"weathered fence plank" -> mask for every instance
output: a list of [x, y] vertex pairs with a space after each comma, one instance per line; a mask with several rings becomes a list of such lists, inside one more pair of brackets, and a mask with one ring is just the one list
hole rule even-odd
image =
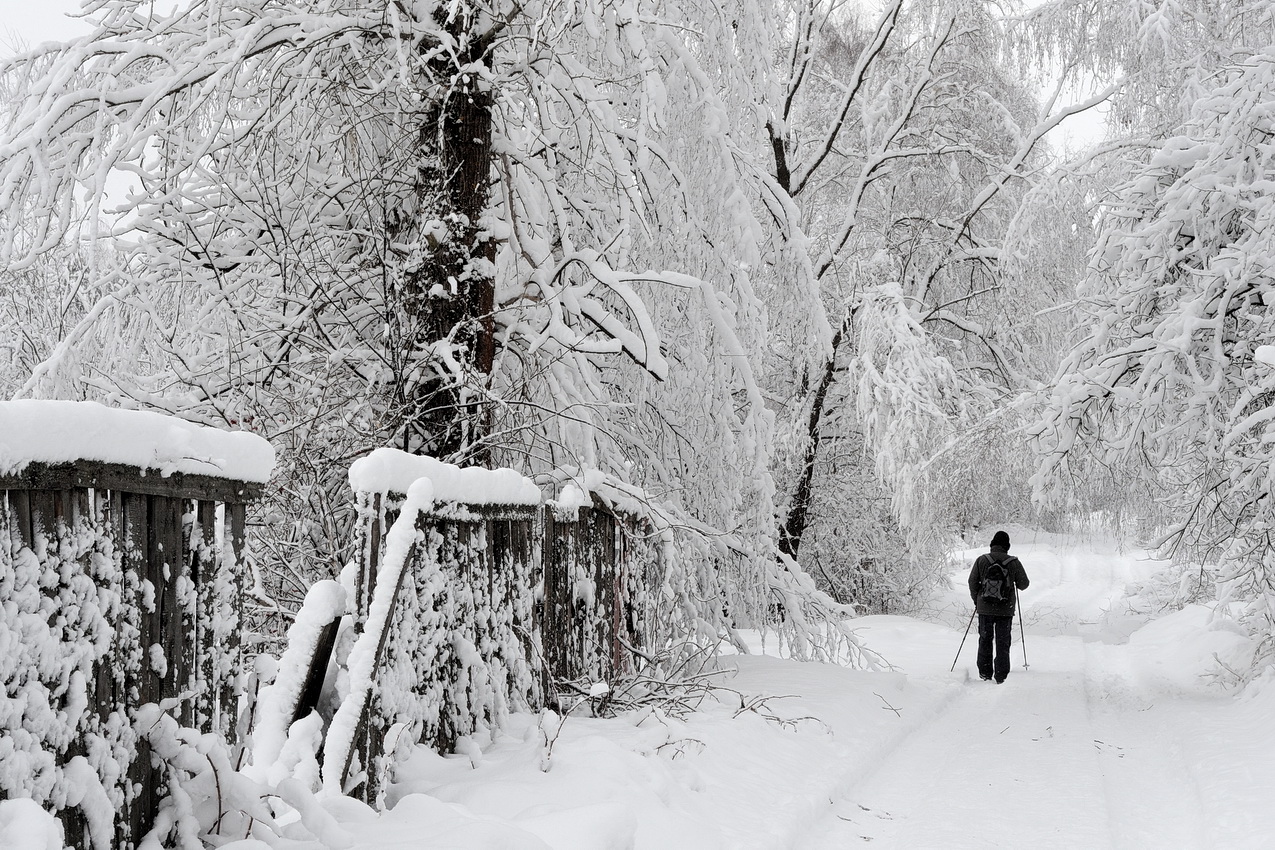
[[91, 489], [99, 491], [118, 491], [178, 498], [203, 498], [226, 504], [240, 504], [254, 501], [260, 497], [263, 485], [253, 482], [244, 482], [197, 474], [172, 472], [164, 476], [155, 471], [148, 472], [128, 465], [86, 460], [64, 463], [29, 462], [20, 472], [0, 475], [0, 489], [16, 491], [39, 491]]
[[[377, 802], [393, 769], [395, 746], [403, 737], [449, 752], [460, 737], [495, 723], [509, 706], [533, 708], [556, 703], [555, 683], [581, 680], [608, 681], [632, 671], [633, 651], [649, 641], [649, 588], [632, 586], [659, 578], [658, 554], [641, 522], [598, 505], [560, 514], [542, 505], [497, 506], [441, 503], [416, 518], [414, 544], [393, 596], [393, 613], [376, 654], [376, 671], [342, 775], [342, 788], [369, 802]], [[353, 605], [357, 632], [365, 629], [378, 580], [383, 579], [384, 535], [398, 517], [404, 495], [363, 493], [358, 518], [359, 568]]]
[[551, 679], [604, 681], [631, 671], [631, 655], [624, 644], [641, 644], [642, 638], [627, 613], [631, 567], [621, 540], [634, 534], [635, 522], [626, 530], [620, 517], [600, 506], [578, 508], [574, 516], [545, 511], [544, 621], [541, 628], [547, 673]]
[[[22, 572], [22, 588], [35, 588], [50, 601], [39, 609], [48, 620], [40, 644], [24, 649], [34, 660], [9, 667], [4, 684], [8, 694], [38, 686], [47, 694], [48, 709], [62, 719], [30, 722], [74, 724], [49, 731], [51, 738], [33, 743], [38, 763], [54, 773], [52, 798], [39, 800], [62, 818], [67, 846], [89, 849], [93, 842], [87, 820], [78, 808], [62, 807], [62, 768], [83, 757], [91, 765], [118, 764], [124, 775], [103, 785], [117, 812], [111, 846], [128, 850], [148, 831], [165, 790], [146, 741], [131, 728], [135, 710], [143, 704], [173, 702], [180, 722], [234, 738], [234, 688], [238, 647], [235, 612], [218, 609], [238, 601], [243, 582], [236, 573], [244, 545], [246, 489], [223, 485], [219, 490], [240, 500], [226, 507], [225, 556], [217, 547], [218, 504], [201, 494], [148, 485], [139, 492], [67, 486], [78, 482], [124, 482], [119, 470], [78, 472], [68, 464], [25, 475], [5, 477], [0, 494], [0, 515], [7, 544], [0, 552], [0, 575]], [[68, 684], [65, 671], [50, 678], [43, 672], [52, 662], [74, 672]], [[87, 711], [64, 711], [65, 701], [87, 698]], [[23, 790], [0, 787], [0, 798]], [[24, 485], [49, 486], [53, 489], [14, 489]], [[18, 602], [35, 613], [29, 596]]]

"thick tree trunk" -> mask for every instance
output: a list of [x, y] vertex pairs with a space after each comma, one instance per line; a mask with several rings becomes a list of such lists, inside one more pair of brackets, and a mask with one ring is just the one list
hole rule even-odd
[[[402, 440], [405, 450], [472, 462], [485, 460], [486, 407], [479, 399], [494, 361], [494, 241], [481, 235], [480, 222], [489, 200], [492, 135], [492, 99], [471, 71], [458, 72], [453, 58], [446, 53], [431, 63], [432, 80], [447, 96], [427, 112], [419, 136], [422, 163], [417, 178], [417, 196], [420, 201], [417, 223], [427, 252], [419, 266], [408, 274], [404, 307], [418, 332], [411, 360], [422, 368], [419, 380], [407, 383]], [[461, 56], [460, 69], [482, 60], [485, 45], [473, 42], [468, 56]], [[453, 366], [425, 348], [448, 340]], [[458, 43], [466, 43], [462, 33], [456, 33]]]

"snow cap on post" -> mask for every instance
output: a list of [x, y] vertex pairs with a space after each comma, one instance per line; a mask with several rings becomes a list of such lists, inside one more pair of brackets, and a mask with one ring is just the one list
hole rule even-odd
[[592, 505], [592, 498], [574, 482], [566, 482], [562, 488], [557, 498], [548, 503], [557, 518], [562, 521], [576, 522], [578, 518], [578, 512], [581, 507], [587, 507]]
[[32, 463], [56, 464], [90, 461], [155, 470], [164, 478], [174, 473], [201, 475], [236, 481], [267, 483], [275, 465], [274, 447], [259, 436], [243, 431], [231, 432], [194, 424], [163, 413], [110, 408], [92, 401], [18, 400], [0, 402], [0, 475], [19, 475]]
[[413, 482], [424, 477], [433, 483], [433, 498], [435, 502], [458, 502], [471, 505], [539, 505], [541, 500], [539, 488], [529, 479], [512, 469], [504, 468], [491, 470], [477, 467], [463, 468], [427, 456], [413, 455], [393, 448], [380, 448], [354, 462], [350, 467], [349, 480], [353, 491], [369, 493], [408, 493]]

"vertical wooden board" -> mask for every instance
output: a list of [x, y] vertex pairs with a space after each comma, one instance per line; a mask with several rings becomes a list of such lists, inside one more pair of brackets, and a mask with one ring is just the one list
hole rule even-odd
[[212, 566], [206, 563], [207, 506], [216, 504], [203, 500], [196, 500], [188, 504], [193, 520], [185, 528], [185, 555], [188, 575], [194, 587], [195, 600], [194, 609], [190, 613], [190, 627], [186, 636], [186, 650], [189, 655], [192, 685], [196, 691], [193, 714], [194, 725], [205, 733], [213, 730], [214, 679], [211, 666], [215, 659], [211, 628], [215, 602], [211, 595], [215, 588], [215, 577]]
[[[193, 626], [190, 614], [192, 607], [189, 590], [194, 589], [187, 583], [184, 594], [182, 578], [189, 582], [189, 563], [184, 518], [187, 508], [187, 500], [171, 497], [166, 500], [168, 513], [168, 540], [165, 547], [165, 562], [168, 568], [168, 587], [166, 595], [171, 613], [166, 619], [166, 656], [169, 660], [169, 685], [172, 689], [172, 696], [176, 697], [186, 691], [193, 680], [193, 674], [186, 629]], [[180, 719], [185, 725], [191, 725], [190, 702], [182, 703]]]
[[593, 609], [583, 612], [589, 633], [585, 635], [585, 647], [589, 673], [592, 677], [605, 678], [604, 659], [609, 656], [609, 636], [606, 629], [608, 617], [604, 615], [609, 605], [607, 566], [605, 562], [607, 515], [596, 508], [590, 509], [587, 525], [587, 543], [586, 568], [592, 565], [591, 576], [594, 587]]
[[604, 558], [607, 564], [606, 588], [607, 598], [607, 605], [604, 611], [607, 632], [606, 661], [608, 672], [612, 677], [619, 673], [624, 651], [619, 639], [623, 637], [620, 627], [621, 592], [619, 587], [621, 568], [618, 558], [618, 542], [621, 532], [621, 519], [616, 515], [608, 512], [608, 520]]
[[483, 523], [485, 544], [482, 554], [488, 597], [494, 600], [507, 600], [508, 596], [503, 589], [505, 582], [501, 580], [502, 565], [505, 564], [509, 551], [509, 533], [510, 519], [488, 519]]
[[[11, 499], [12, 491], [0, 489], [0, 525], [0, 530], [4, 531], [11, 540], [18, 538], [18, 533], [15, 514]], [[10, 554], [6, 551], [2, 556], [7, 560]]]
[[565, 679], [574, 678], [572, 651], [574, 624], [573, 608], [569, 585], [573, 562], [573, 538], [574, 524], [557, 521], [555, 516], [552, 526], [552, 536], [547, 538], [547, 544], [551, 549], [551, 560], [546, 564], [547, 616], [552, 636], [552, 662], [551, 677]]
[[[95, 692], [97, 696], [97, 713], [100, 720], [105, 722], [124, 696], [117, 685], [116, 660], [121, 619], [130, 617], [131, 600], [122, 596], [123, 587], [111, 587], [113, 591], [121, 592], [120, 609], [111, 623], [112, 635], [111, 649], [95, 666]], [[114, 494], [110, 491], [96, 491], [90, 509], [101, 524], [104, 533], [110, 535], [117, 551], [122, 544], [122, 530], [118, 523]]]
[[[145, 693], [139, 704], [151, 702], [158, 703], [168, 694], [167, 675], [161, 675], [155, 666], [157, 652], [166, 650], [166, 631], [165, 626], [167, 581], [164, 574], [164, 547], [167, 537], [167, 522], [166, 499], [159, 496], [147, 495], [147, 511], [146, 542], [143, 561], [138, 565], [150, 589], [151, 610], [143, 609], [142, 616], [149, 619], [147, 638], [142, 644], [141, 677], [146, 686]], [[147, 782], [139, 797], [139, 801], [144, 807], [143, 816], [147, 829], [153, 823], [158, 804], [163, 795], [161, 772], [148, 764]]]
[[144, 580], [143, 597], [149, 604], [143, 604], [141, 615], [147, 622], [142, 643], [141, 679], [146, 685], [140, 702], [158, 702], [163, 692], [162, 679], [154, 668], [152, 647], [163, 644], [163, 625], [165, 581], [162, 568], [164, 528], [163, 498], [147, 494], [145, 541], [138, 564], [140, 577]]
[[221, 693], [224, 683], [220, 681], [218, 658], [221, 649], [217, 643], [213, 626], [220, 600], [217, 595], [218, 586], [216, 540], [217, 503], [210, 500], [201, 500], [195, 504], [195, 522], [189, 543], [190, 576], [196, 587], [196, 608], [193, 632], [187, 636], [190, 643], [195, 683], [199, 692], [197, 718], [201, 731], [209, 732], [218, 731], [228, 735], [232, 733], [233, 717], [223, 717], [221, 711]]
[[[556, 609], [559, 595], [557, 575], [559, 570], [560, 550], [558, 542], [558, 523], [551, 510], [545, 510], [542, 532], [542, 590], [537, 627], [541, 635], [545, 682], [546, 686], [556, 677], [560, 675], [559, 647], [560, 643], [560, 628]], [[546, 698], [552, 699], [552, 695], [546, 690]]]
[[[57, 545], [61, 552], [74, 554], [74, 563], [64, 564], [62, 568], [63, 581], [87, 579], [97, 585], [92, 569], [92, 545], [80, 536], [80, 525], [88, 516], [89, 495], [87, 489], [55, 491], [55, 515], [58, 519], [56, 531]], [[89, 731], [90, 715], [82, 715], [64, 757], [68, 761], [78, 755], [85, 755], [83, 736]], [[86, 683], [88, 704], [94, 705], [100, 702], [95, 690], [96, 675], [92, 675]]]
[[512, 602], [508, 585], [510, 576], [508, 568], [509, 544], [509, 519], [488, 519], [484, 521], [485, 545], [481, 554], [487, 587], [487, 593], [492, 605], [502, 610], [508, 610]]
[[380, 558], [382, 553], [382, 544], [385, 521], [383, 495], [378, 493], [372, 496], [371, 515], [367, 520], [365, 545], [361, 549], [361, 560], [356, 589], [355, 620], [360, 630], [367, 617], [376, 584]]
[[[246, 548], [246, 506], [241, 503], [225, 505], [224, 511], [228, 528], [225, 530], [231, 542], [233, 560], [231, 564], [221, 563], [220, 570], [229, 571], [228, 579], [235, 618], [238, 624], [243, 624], [242, 609], [245, 579], [244, 560]], [[233, 669], [239, 669], [241, 665], [242, 636], [240, 626], [230, 630], [225, 645], [221, 650]], [[220, 710], [225, 717], [234, 717], [237, 696], [234, 682], [227, 682], [221, 692], [222, 704]], [[234, 724], [227, 724], [228, 742], [234, 743]]]
[[[184, 680], [181, 646], [182, 613], [178, 592], [178, 579], [182, 573], [181, 500], [168, 497], [154, 497], [152, 520], [152, 547], [148, 573], [156, 589], [155, 593], [158, 622], [156, 641], [164, 655], [163, 673], [160, 678], [160, 699], [168, 699], [178, 695]], [[158, 653], [149, 650], [153, 659]]]
[[54, 545], [56, 521], [55, 514], [55, 500], [53, 491], [29, 491], [28, 496], [30, 507], [31, 537], [31, 546], [42, 561], [47, 557], [48, 547]]
[[[142, 584], [147, 578], [147, 556], [149, 548], [151, 496], [119, 492], [118, 496], [120, 537], [124, 572], [136, 583], [137, 592], [131, 603], [131, 615], [136, 618], [137, 639], [141, 653], [140, 665], [123, 682], [131, 708], [128, 716], [133, 719], [136, 706], [158, 700], [158, 681], [149, 667], [148, 648], [154, 642], [155, 614], [146, 607]], [[138, 738], [136, 753], [127, 773], [132, 787], [126, 796], [127, 818], [130, 840], [134, 844], [148, 831], [153, 822], [158, 803], [155, 786], [157, 779], [151, 763], [151, 749], [145, 738]]]
[[13, 514], [13, 525], [19, 538], [26, 547], [33, 547], [33, 531], [30, 502], [30, 492], [21, 490], [8, 491], [11, 510]]
[[547, 551], [544, 532], [547, 511], [539, 508], [535, 519], [522, 524], [520, 532], [522, 536], [521, 549], [523, 553], [535, 553], [527, 557], [524, 579], [530, 599], [524, 614], [526, 618], [521, 624], [527, 654], [536, 684], [533, 708], [542, 708], [550, 695], [549, 689], [548, 666], [545, 655], [544, 619], [545, 601], [545, 571], [542, 557], [536, 557]]
[[[43, 517], [42, 530], [47, 537], [50, 554], [55, 553], [59, 556], [66, 552], [75, 552], [79, 547], [75, 522], [79, 491], [56, 490], [40, 494], [39, 502], [50, 512]], [[58, 812], [64, 826], [64, 841], [68, 847], [90, 850], [90, 836], [83, 813], [77, 806]], [[58, 761], [64, 765], [75, 757], [84, 755], [85, 716], [81, 715], [80, 721], [72, 732], [65, 749], [59, 754]], [[59, 563], [59, 585], [51, 589], [50, 593], [57, 594], [76, 578], [76, 572], [87, 572], [87, 558], [81, 555], [72, 563]], [[58, 708], [63, 708], [67, 700], [63, 697]], [[90, 693], [87, 698], [92, 701], [96, 698]]]
[[612, 575], [612, 656], [611, 660], [612, 668], [616, 673], [622, 674], [631, 672], [630, 655], [621, 640], [633, 644], [632, 637], [628, 630], [626, 613], [629, 595], [628, 578], [628, 568], [624, 558], [624, 542], [632, 530], [627, 517], [617, 517], [614, 529], [612, 553], [613, 570]]
[[[176, 603], [171, 619], [178, 619], [177, 638], [171, 647], [175, 657], [169, 662], [176, 665], [172, 684], [177, 694], [194, 691], [200, 680], [198, 664], [198, 634], [197, 614], [200, 609], [195, 559], [198, 551], [198, 523], [197, 502], [187, 499], [169, 498], [169, 502], [175, 512], [176, 549], [169, 555], [170, 572], [169, 577]], [[198, 695], [181, 703], [179, 720], [184, 726], [204, 729], [206, 725], [201, 707], [205, 700], [205, 695]], [[183, 594], [183, 583], [188, 589]]]

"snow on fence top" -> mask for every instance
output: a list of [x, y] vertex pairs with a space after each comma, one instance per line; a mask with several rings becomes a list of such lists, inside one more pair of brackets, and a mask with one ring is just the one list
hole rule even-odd
[[267, 441], [251, 433], [224, 431], [191, 423], [160, 413], [109, 408], [94, 402], [21, 400], [0, 402], [0, 476], [17, 476], [32, 463], [57, 464], [88, 460], [158, 471], [162, 477], [177, 473], [207, 476], [242, 482], [264, 483], [269, 479], [275, 463], [274, 449]]
[[425, 456], [413, 455], [393, 448], [380, 448], [352, 463], [349, 473], [350, 486], [357, 492], [407, 494], [414, 481], [425, 477], [432, 482], [434, 502], [459, 502], [471, 505], [539, 505], [541, 500], [539, 488], [529, 479], [509, 467], [492, 470], [477, 468], [463, 468]]

